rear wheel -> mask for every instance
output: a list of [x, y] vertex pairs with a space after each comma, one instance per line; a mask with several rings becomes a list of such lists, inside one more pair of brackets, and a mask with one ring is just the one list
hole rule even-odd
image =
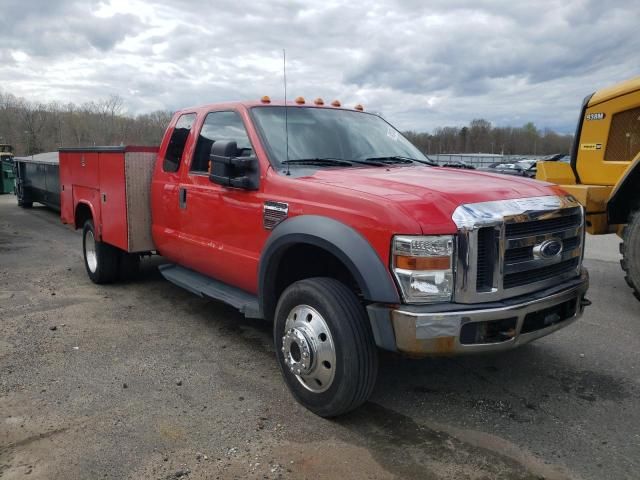
[[367, 400], [375, 385], [378, 361], [377, 352], [370, 325], [364, 308], [354, 293], [346, 286], [337, 280], [329, 278], [313, 278], [296, 282], [287, 288], [280, 297], [275, 315], [274, 338], [278, 362], [286, 384], [297, 401], [317, 415], [324, 417], [338, 416], [356, 408]]
[[630, 215], [629, 222], [623, 229], [622, 242], [620, 245], [620, 251], [622, 255], [621, 265], [626, 274], [625, 279], [628, 284], [633, 290], [636, 297], [640, 300], [640, 210], [637, 210]]
[[140, 270], [140, 255], [136, 253], [129, 253], [122, 251], [120, 252], [119, 267], [119, 280], [128, 280], [135, 279], [138, 274]]
[[111, 283], [115, 281], [118, 277], [121, 252], [116, 248], [108, 244], [96, 240], [95, 228], [92, 220], [87, 220], [84, 225], [83, 230], [83, 249], [85, 265], [88, 274], [91, 280], [96, 284]]

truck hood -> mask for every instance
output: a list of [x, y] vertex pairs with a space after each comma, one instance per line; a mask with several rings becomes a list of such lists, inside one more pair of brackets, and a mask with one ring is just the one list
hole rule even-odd
[[457, 229], [451, 218], [454, 211], [459, 205], [487, 201], [522, 198], [558, 194], [556, 190], [548, 184], [530, 179], [475, 171], [469, 171], [446, 168], [415, 166], [390, 167], [326, 169], [316, 171], [308, 180], [346, 189], [365, 195], [378, 197], [398, 207], [417, 222], [424, 233], [453, 233]]

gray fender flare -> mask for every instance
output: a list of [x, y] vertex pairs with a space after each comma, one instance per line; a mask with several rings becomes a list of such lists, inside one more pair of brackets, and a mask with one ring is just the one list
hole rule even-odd
[[275, 276], [282, 257], [289, 247], [299, 244], [308, 244], [324, 249], [339, 259], [348, 269], [356, 281], [365, 299], [372, 302], [395, 304], [400, 303], [398, 292], [390, 272], [368, 241], [359, 233], [351, 227], [328, 217], [312, 215], [301, 215], [284, 221], [275, 228], [269, 237], [262, 251], [259, 266], [259, 283], [258, 287], [261, 310], [267, 319], [273, 314], [277, 300], [275, 296]]

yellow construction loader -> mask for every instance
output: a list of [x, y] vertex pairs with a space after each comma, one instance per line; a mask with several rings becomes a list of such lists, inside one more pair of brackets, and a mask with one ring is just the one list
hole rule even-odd
[[617, 233], [622, 239], [620, 246], [621, 264], [627, 282], [640, 301], [640, 76], [613, 86], [597, 91], [584, 99], [571, 154], [570, 164], [559, 162], [538, 162], [536, 179], [558, 184], [578, 199], [585, 208], [587, 231], [592, 234]]

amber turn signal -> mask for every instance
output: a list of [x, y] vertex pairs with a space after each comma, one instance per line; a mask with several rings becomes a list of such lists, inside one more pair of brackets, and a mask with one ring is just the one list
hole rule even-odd
[[322, 98], [317, 98], [314, 100], [314, 104], [317, 105], [324, 105], [324, 102]]
[[339, 100], [335, 100], [330, 104], [334, 107], [340, 107], [341, 105], [340, 101]]
[[397, 255], [395, 258], [395, 266], [400, 269], [409, 270], [429, 271], [436, 270], [447, 270], [451, 268], [450, 257], [446, 256], [432, 257], [416, 257]]
[[267, 104], [271, 103], [270, 97], [265, 95], [261, 99], [261, 103]]
[[305, 104], [305, 99], [302, 97], [300, 96], [296, 98], [295, 101], [296, 104]]

